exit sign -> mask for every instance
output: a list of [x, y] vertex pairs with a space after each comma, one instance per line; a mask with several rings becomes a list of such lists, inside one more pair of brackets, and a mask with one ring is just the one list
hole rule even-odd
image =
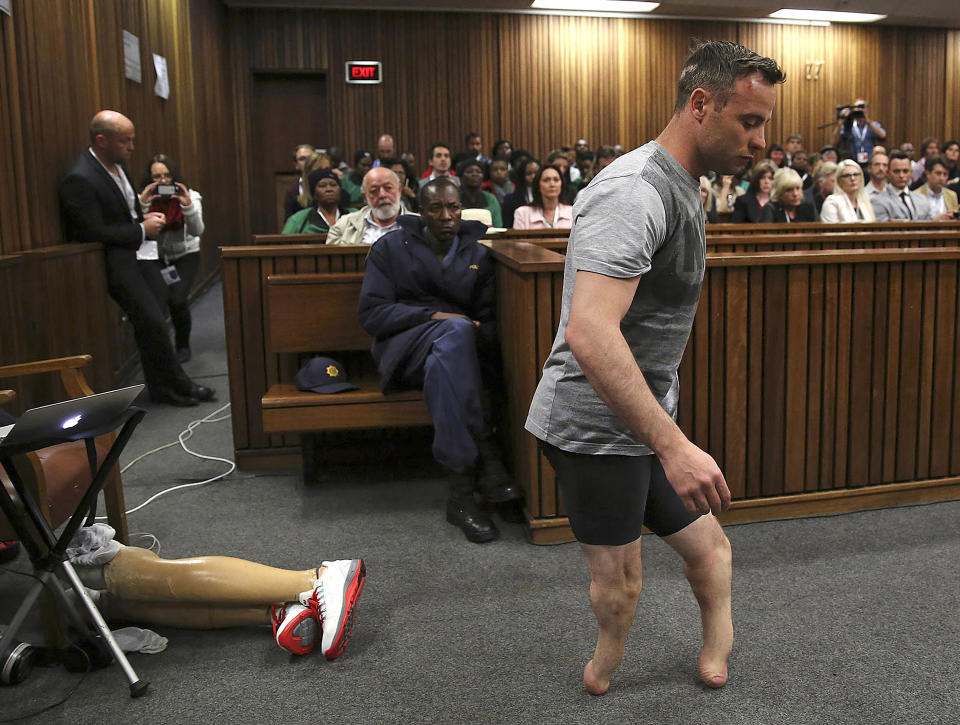
[[348, 61], [345, 68], [346, 76], [346, 82], [354, 84], [379, 84], [382, 82], [381, 65], [380, 61]]

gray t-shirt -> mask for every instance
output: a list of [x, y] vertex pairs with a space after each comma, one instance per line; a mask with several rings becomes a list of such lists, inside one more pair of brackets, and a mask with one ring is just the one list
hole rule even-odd
[[576, 272], [582, 270], [617, 278], [642, 276], [629, 310], [621, 322], [621, 330], [654, 396], [671, 416], [676, 417], [679, 388], [677, 371], [690, 334], [699, 299], [705, 266], [705, 229], [698, 182], [659, 144], [653, 141], [615, 160], [579, 193], [574, 208], [574, 220], [567, 247], [560, 326], [531, 405], [525, 428], [536, 436], [566, 451], [591, 454], [644, 455], [652, 453], [603, 402], [585, 376], [565, 341]]

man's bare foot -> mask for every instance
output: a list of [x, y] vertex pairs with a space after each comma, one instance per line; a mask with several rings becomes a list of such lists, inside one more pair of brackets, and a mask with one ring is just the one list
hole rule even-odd
[[719, 621], [711, 625], [705, 616], [703, 623], [704, 631], [704, 643], [698, 662], [699, 673], [702, 681], [711, 688], [720, 688], [726, 684], [728, 677], [728, 660], [732, 650], [733, 640], [733, 626], [728, 615], [719, 617]]
[[600, 696], [604, 695], [609, 690], [609, 677], [605, 678], [599, 678], [595, 672], [594, 661], [590, 660], [584, 668], [583, 679], [586, 689], [591, 695]]

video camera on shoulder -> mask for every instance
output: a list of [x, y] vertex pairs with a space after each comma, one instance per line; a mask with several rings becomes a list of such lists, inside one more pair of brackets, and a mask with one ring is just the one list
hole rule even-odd
[[[865, 118], [865, 104], [849, 104], [845, 105], [836, 105], [836, 117], [838, 120], [843, 119], [850, 121], [857, 119], [861, 119]], [[847, 113], [843, 113], [846, 109]]]

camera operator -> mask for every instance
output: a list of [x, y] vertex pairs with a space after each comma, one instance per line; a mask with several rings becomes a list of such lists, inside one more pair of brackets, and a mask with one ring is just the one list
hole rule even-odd
[[837, 106], [837, 125], [834, 136], [834, 144], [840, 149], [842, 158], [846, 153], [864, 168], [868, 165], [874, 145], [886, 138], [887, 134], [879, 122], [870, 119], [868, 110], [869, 105], [864, 99], [857, 99], [854, 103], [848, 106]]

